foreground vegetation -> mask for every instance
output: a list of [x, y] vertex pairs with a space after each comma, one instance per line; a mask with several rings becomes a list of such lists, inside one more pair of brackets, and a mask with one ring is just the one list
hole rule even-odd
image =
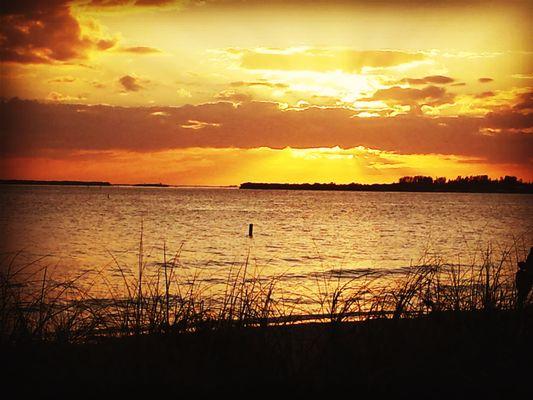
[[[516, 311], [514, 277], [517, 254], [514, 248], [498, 253], [490, 249], [468, 265], [449, 264], [433, 258], [409, 268], [392, 281], [367, 274], [348, 279], [339, 274], [318, 276], [312, 298], [316, 313], [300, 313], [301, 308], [278, 291], [279, 277], [264, 280], [250, 272], [248, 260], [229, 273], [225, 284], [216, 290], [206, 288], [193, 276], [180, 275], [179, 253], [167, 259], [166, 250], [158, 269], [148, 270], [140, 241], [138, 266], [132, 271], [115, 262], [122, 284], [121, 290], [107, 282], [107, 296], [94, 296], [82, 275], [69, 279], [52, 277], [48, 267], [37, 267], [38, 261], [17, 265], [15, 256], [5, 259], [0, 278], [0, 319], [2, 358], [10, 368], [6, 382], [14, 382], [22, 377], [29, 383], [17, 390], [52, 394], [69, 393], [80, 385], [98, 392], [135, 390], [148, 392], [201, 393], [222, 390], [237, 392], [252, 390], [272, 390], [325, 391], [343, 389], [362, 394], [391, 394], [449, 396], [460, 393], [502, 397], [530, 390], [526, 383], [531, 375], [533, 313], [530, 296], [523, 310]], [[106, 274], [96, 274], [102, 282], [106, 283]]]

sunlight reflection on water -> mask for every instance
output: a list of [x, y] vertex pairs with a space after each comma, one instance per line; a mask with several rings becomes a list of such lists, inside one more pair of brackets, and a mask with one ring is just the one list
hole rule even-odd
[[[139, 240], [142, 220], [144, 259], [150, 267], [162, 262], [164, 244], [170, 256], [180, 250], [180, 265], [184, 268], [201, 270], [199, 278], [208, 281], [224, 279], [229, 269], [242, 264], [249, 254], [250, 264], [266, 276], [284, 275], [288, 285], [301, 285], [325, 270], [348, 277], [355, 271], [376, 270], [390, 272], [417, 262], [423, 254], [435, 254], [450, 262], [466, 260], [488, 244], [503, 249], [519, 239], [518, 247], [527, 250], [532, 241], [533, 204], [529, 195], [503, 194], [267, 191], [254, 191], [219, 188], [52, 187], [46, 186], [5, 186], [0, 191], [0, 229], [3, 239], [0, 245], [1, 253], [23, 250], [28, 258], [49, 255], [64, 271], [80, 271], [114, 264], [110, 253], [123, 265], [134, 266], [138, 260]], [[254, 223], [254, 239], [247, 238], [248, 223]]]

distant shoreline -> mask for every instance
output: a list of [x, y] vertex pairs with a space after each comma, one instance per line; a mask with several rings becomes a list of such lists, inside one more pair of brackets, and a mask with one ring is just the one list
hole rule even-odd
[[49, 180], [0, 180], [0, 185], [21, 185], [70, 186], [105, 187], [138, 187], [161, 188], [237, 188], [247, 190], [292, 190], [315, 191], [349, 191], [372, 192], [418, 192], [441, 193], [489, 193], [520, 194], [533, 194], [533, 183], [523, 182], [514, 177], [507, 177], [492, 181], [484, 176], [473, 177], [459, 178], [447, 181], [442, 178], [434, 180], [428, 177], [404, 177], [398, 182], [386, 184], [366, 184], [352, 183], [346, 184], [324, 183], [305, 183], [301, 184], [289, 183], [274, 183], [246, 182], [239, 185], [216, 186], [204, 185], [174, 185], [159, 183], [114, 184], [106, 181]]
[[355, 183], [345, 184], [323, 183], [287, 184], [289, 183], [259, 183], [247, 182], [240, 185], [239, 189], [250, 190], [295, 190], [318, 191], [354, 191], [377, 192], [419, 192], [442, 193], [496, 193], [533, 194], [533, 184], [520, 181], [513, 177], [509, 177], [510, 179], [475, 181], [467, 178], [463, 180], [455, 180], [446, 182], [438, 181], [403, 181], [387, 184], [361, 184]]
[[0, 180], [0, 185], [40, 185], [63, 186], [112, 186], [112, 184], [108, 182], [92, 181], [80, 181], [60, 180], [58, 181], [54, 180], [50, 181], [44, 180]]
[[37, 185], [52, 186], [84, 186], [125, 187], [141, 187], [164, 188], [238, 188], [238, 185], [216, 186], [218, 185], [174, 185], [159, 183], [141, 183], [131, 184], [121, 183], [115, 184], [105, 181], [81, 181], [59, 180], [0, 180], [0, 185], [26, 185], [30, 186], [32, 185], [39, 186]]

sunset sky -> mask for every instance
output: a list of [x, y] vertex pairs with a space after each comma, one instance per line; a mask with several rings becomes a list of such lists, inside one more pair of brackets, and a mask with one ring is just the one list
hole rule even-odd
[[275, 182], [392, 182], [405, 175], [458, 176], [484, 173], [492, 176], [513, 175], [533, 181], [533, 2], [494, 1], [247, 1], [83, 0], [17, 1], [3, 3], [0, 19], [0, 122], [0, 178], [102, 180], [115, 183], [160, 182], [172, 184], [227, 185], [250, 181]]

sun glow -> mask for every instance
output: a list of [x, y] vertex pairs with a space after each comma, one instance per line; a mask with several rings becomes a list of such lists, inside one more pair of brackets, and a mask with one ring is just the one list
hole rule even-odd
[[[289, 1], [266, 5], [252, 2], [240, 8], [231, 2], [117, 1], [57, 1], [14, 17], [7, 8], [0, 33], [3, 41], [0, 96], [4, 99], [18, 98], [29, 101], [2, 102], [4, 164], [10, 167], [1, 171], [4, 178], [45, 172], [51, 177], [76, 171], [98, 179], [134, 180], [133, 171], [143, 176], [149, 172], [126, 167], [122, 174], [112, 164], [137, 153], [142, 158], [158, 160], [164, 154], [185, 154], [188, 161], [181, 164], [196, 168], [189, 156], [204, 148], [201, 166], [217, 165], [201, 174], [159, 172], [170, 181], [239, 183], [239, 179], [273, 180], [376, 181], [393, 179], [393, 171], [466, 175], [470, 170], [501, 175], [517, 172], [523, 179], [533, 179], [531, 164], [531, 67], [533, 63], [531, 43], [530, 5], [495, 1], [490, 8], [477, 3], [468, 6], [457, 3], [437, 6], [424, 2], [408, 8], [387, 2], [331, 2], [305, 7]], [[367, 163], [368, 159], [353, 150], [360, 146], [380, 150], [396, 163]], [[241, 155], [243, 162], [233, 165], [221, 155], [222, 148]], [[95, 163], [90, 166], [76, 156], [83, 153]], [[252, 163], [256, 149], [261, 162]], [[118, 159], [108, 154], [123, 154]]]

